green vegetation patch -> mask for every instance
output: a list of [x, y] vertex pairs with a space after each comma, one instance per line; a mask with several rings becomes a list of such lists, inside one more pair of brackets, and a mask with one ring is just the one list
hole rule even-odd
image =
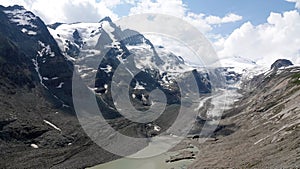
[[297, 74], [293, 74], [292, 77], [292, 83], [298, 85], [300, 85], [300, 73], [295, 73]]

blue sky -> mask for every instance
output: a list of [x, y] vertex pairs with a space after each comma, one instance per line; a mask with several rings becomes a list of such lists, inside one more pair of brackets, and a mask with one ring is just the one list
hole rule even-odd
[[270, 12], [280, 12], [294, 9], [295, 4], [281, 0], [185, 0], [184, 2], [187, 4], [190, 10], [195, 12], [221, 16], [227, 13], [235, 13], [243, 16], [245, 22], [249, 20], [254, 24], [260, 24], [266, 22], [267, 17], [269, 16]]
[[234, 13], [243, 16], [242, 20], [233, 24], [226, 24], [221, 27], [217, 27], [213, 32], [219, 33], [223, 33], [227, 34], [231, 32], [236, 28], [237, 28], [247, 21], [251, 21], [252, 24], [256, 25], [260, 24], [265, 23], [271, 12], [281, 12], [286, 11], [293, 10], [295, 5], [292, 3], [281, 0], [185, 0], [184, 3], [188, 5], [188, 8], [192, 11], [199, 13], [205, 13], [211, 15], [223, 16], [228, 13]]

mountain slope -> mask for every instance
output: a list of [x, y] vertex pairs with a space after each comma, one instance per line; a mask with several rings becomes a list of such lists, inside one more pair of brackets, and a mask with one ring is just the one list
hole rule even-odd
[[[0, 168], [80, 168], [111, 160], [117, 157], [106, 152], [94, 144], [86, 135], [80, 127], [78, 121], [72, 108], [71, 85], [73, 70], [72, 64], [62, 55], [58, 46], [45, 25], [40, 19], [30, 12], [19, 6], [5, 7], [0, 6], [0, 20], [1, 24], [0, 31], [0, 117]], [[96, 158], [88, 158], [89, 155]], [[78, 161], [83, 159], [84, 163]]]
[[[21, 6], [15, 6], [11, 7], [6, 7], [8, 8], [1, 7], [1, 16], [0, 16], [2, 25], [0, 31], [4, 37], [5, 37], [18, 48], [20, 52], [24, 54], [22, 58], [23, 63], [29, 66], [30, 71], [34, 70], [37, 73], [33, 73], [33, 81], [39, 81], [50, 93], [55, 98], [59, 100], [60, 104], [71, 105], [71, 87], [72, 66], [65, 58], [61, 53], [55, 41], [49, 33], [47, 28], [43, 22], [31, 12], [27, 11]], [[61, 85], [61, 88], [57, 88], [62, 83], [67, 85]]]
[[234, 108], [225, 112], [220, 123], [223, 127], [215, 131], [216, 136], [216, 140], [212, 142], [207, 142], [199, 145], [201, 152], [198, 157], [198, 160], [189, 168], [217, 168], [221, 167], [246, 168], [296, 168], [300, 166], [300, 131], [300, 109], [299, 105], [300, 93], [300, 67], [293, 67], [289, 68], [284, 68], [254, 77], [253, 79], [244, 83], [243, 88], [243, 98], [236, 102]]

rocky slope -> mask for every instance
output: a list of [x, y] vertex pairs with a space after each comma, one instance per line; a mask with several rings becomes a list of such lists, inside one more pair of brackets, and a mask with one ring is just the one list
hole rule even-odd
[[[115, 159], [116, 157], [102, 150], [98, 147], [84, 134], [72, 109], [71, 86], [71, 81], [73, 70], [73, 65], [62, 54], [54, 39], [53, 39], [44, 23], [36, 16], [22, 7], [16, 6], [6, 8], [1, 6], [0, 9], [0, 19], [1, 23], [0, 32], [0, 95], [0, 168], [79, 168]], [[85, 161], [83, 164], [78, 159]], [[91, 155], [92, 159], [87, 155]]]
[[242, 91], [243, 96], [239, 101], [235, 103], [233, 108], [225, 112], [221, 121], [220, 126], [215, 132], [215, 140], [203, 143], [198, 145], [200, 150], [196, 162], [189, 168], [282, 168], [296, 168], [300, 166], [300, 109], [299, 105], [300, 95], [300, 67], [283, 67], [279, 67], [268, 72], [255, 77], [251, 80], [244, 83]]

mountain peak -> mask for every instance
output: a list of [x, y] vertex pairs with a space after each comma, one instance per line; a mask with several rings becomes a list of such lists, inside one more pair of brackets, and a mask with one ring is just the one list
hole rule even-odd
[[292, 66], [293, 64], [290, 60], [284, 59], [280, 59], [276, 60], [271, 66], [271, 69], [275, 69], [276, 70], [282, 67]]
[[54, 29], [54, 30], [59, 26], [63, 24], [65, 24], [60, 22], [55, 22], [55, 23], [47, 25], [49, 27], [52, 29]]
[[112, 22], [111, 18], [108, 16], [105, 17], [98, 22], [108, 21], [106, 22]]
[[14, 6], [9, 6], [5, 8], [8, 10], [26, 10], [23, 6], [17, 5], [12, 5]]

